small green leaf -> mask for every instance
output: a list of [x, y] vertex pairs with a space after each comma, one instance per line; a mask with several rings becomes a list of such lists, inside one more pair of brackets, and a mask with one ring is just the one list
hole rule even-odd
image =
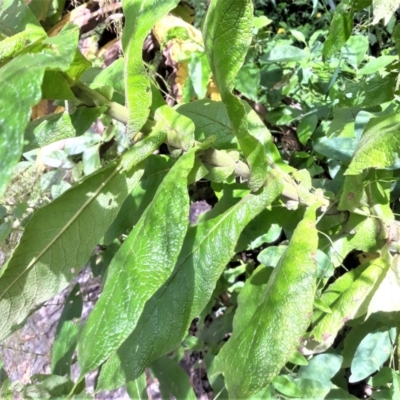
[[301, 366], [308, 365], [309, 362], [308, 361], [302, 354], [297, 351], [290, 357], [291, 358], [287, 361], [295, 365], [299, 365]]
[[147, 400], [148, 399], [147, 388], [147, 381], [146, 374], [144, 373], [135, 380], [131, 382], [130, 382], [126, 385], [126, 389], [131, 399], [143, 400]]
[[353, 383], [364, 379], [379, 369], [382, 365], [390, 356], [392, 349], [392, 345], [390, 337], [389, 330], [380, 330], [375, 332], [370, 333], [362, 340], [357, 349], [351, 364], [351, 374], [349, 378], [349, 382]]
[[239, 71], [236, 77], [235, 82], [235, 87], [241, 94], [250, 99], [257, 102], [257, 94], [260, 87], [260, 70], [258, 66], [254, 64], [245, 64]]
[[317, 299], [314, 299], [314, 307], [319, 310], [325, 313], [332, 313], [332, 311], [324, 302], [319, 299], [315, 298]]
[[278, 262], [280, 258], [284, 253], [286, 251], [287, 247], [286, 245], [280, 245], [278, 246], [270, 246], [261, 251], [257, 257], [258, 261], [264, 265], [266, 266], [275, 267], [275, 266]]
[[[272, 273], [263, 296], [256, 311], [243, 330], [238, 332], [234, 330], [230, 339], [222, 348], [216, 359], [216, 369], [224, 374], [226, 385], [230, 396], [237, 398], [245, 398], [257, 392], [270, 383], [294, 353], [299, 343], [299, 339], [305, 332], [310, 320], [315, 292], [316, 278], [316, 264], [315, 255], [318, 245], [318, 236], [315, 226], [315, 212], [318, 205], [314, 204], [306, 212], [304, 218], [297, 226], [287, 249]], [[241, 318], [239, 309], [235, 318]], [[275, 309], [274, 313], [265, 311]]]
[[361, 68], [358, 72], [359, 75], [371, 75], [375, 73], [380, 72], [388, 65], [392, 63], [399, 58], [396, 56], [382, 55], [384, 56], [381, 56], [371, 60]]
[[398, 112], [370, 119], [361, 138], [358, 143], [352, 160], [348, 169], [346, 170], [345, 175], [355, 175], [359, 174], [365, 169], [369, 168], [384, 169], [395, 169], [400, 167], [400, 140], [394, 133], [398, 131], [400, 126], [400, 116]]
[[[386, 261], [380, 258], [373, 260], [359, 276], [352, 285], [347, 287], [337, 300], [330, 306], [332, 313], [326, 314], [317, 325], [312, 332], [312, 337], [318, 342], [323, 342], [327, 346], [332, 343], [339, 329], [344, 325], [346, 321], [350, 320], [357, 316], [365, 314], [367, 310], [362, 307], [364, 303], [369, 301], [368, 296], [376, 287], [377, 283], [383, 272], [387, 267]], [[330, 302], [325, 303], [330, 305]]]
[[342, 58], [345, 61], [353, 68], [358, 68], [364, 57], [367, 51], [369, 46], [369, 42], [367, 37], [363, 35], [359, 35], [355, 36], [351, 36], [347, 41], [341, 52]]
[[344, 46], [346, 42], [349, 38], [351, 34], [353, 26], [353, 18], [354, 12], [352, 8], [350, 10], [348, 4], [344, 3], [340, 3], [336, 9], [331, 23], [329, 29], [328, 35], [325, 41], [323, 49], [323, 56], [325, 59], [330, 57], [339, 51]]
[[123, 7], [125, 18], [126, 18], [122, 37], [122, 45], [125, 56], [125, 88], [127, 105], [129, 110], [129, 121], [128, 128], [130, 134], [135, 134], [142, 128], [148, 117], [152, 100], [152, 96], [149, 79], [142, 58], [142, 54], [143, 42], [156, 22], [164, 16], [178, 4], [178, 0], [123, 0]]
[[79, 323], [82, 311], [82, 296], [79, 292], [80, 286], [76, 284], [66, 299], [64, 307], [57, 326], [52, 354], [51, 371], [53, 374], [62, 376], [67, 375], [69, 376], [71, 372], [70, 369], [72, 362], [72, 358], [76, 345], [76, 341], [79, 331]]
[[281, 376], [276, 376], [271, 382], [275, 389], [279, 392], [286, 396], [291, 397], [303, 398], [303, 394], [300, 388], [291, 380], [286, 376], [284, 375], [279, 375]]
[[332, 384], [331, 380], [339, 371], [341, 367], [343, 359], [340, 355], [325, 353], [327, 354], [320, 354], [316, 355], [308, 361], [308, 365], [301, 366], [298, 372], [298, 377], [301, 378], [311, 379], [319, 382], [330, 388]]
[[289, 45], [282, 45], [278, 46], [275, 46], [269, 51], [263, 55], [259, 58], [261, 62], [269, 63], [282, 62], [284, 63], [289, 62], [300, 62], [307, 58], [308, 54], [303, 50], [297, 47]]
[[185, 371], [180, 367], [176, 361], [166, 356], [164, 356], [156, 360], [151, 364], [150, 369], [155, 378], [158, 380], [161, 394], [163, 399], [169, 399], [173, 397], [177, 399], [181, 399], [196, 400], [196, 396], [190, 383], [189, 377]]

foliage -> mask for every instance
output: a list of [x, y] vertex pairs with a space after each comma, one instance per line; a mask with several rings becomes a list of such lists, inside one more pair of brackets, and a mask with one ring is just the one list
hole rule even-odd
[[[299, 0], [290, 4], [245, 0], [214, 0], [194, 6], [175, 0], [123, 0], [125, 20], [121, 38], [123, 56], [103, 68], [100, 55], [82, 55], [79, 28], [70, 22], [72, 13], [63, 16], [64, 1], [3, 1], [0, 5], [0, 80], [3, 91], [0, 101], [0, 240], [6, 262], [0, 271], [0, 338], [3, 342], [24, 325], [31, 314], [58, 293], [69, 287], [70, 292], [57, 326], [49, 374], [32, 375], [31, 383], [11, 382], [4, 369], [0, 369], [1, 397], [17, 391], [23, 398], [86, 397], [84, 376], [100, 368], [96, 393], [125, 386], [131, 398], [146, 397], [146, 370], [158, 378], [163, 397], [196, 398], [188, 376], [178, 364], [184, 354], [198, 355], [214, 395], [223, 398], [352, 398], [355, 382], [368, 382], [375, 398], [399, 398], [400, 226], [398, 222], [400, 153], [398, 88], [399, 84], [400, 24], [396, 24], [397, 2], [381, 0], [345, 0], [330, 10], [333, 2]], [[82, 317], [82, 299], [75, 279], [89, 261], [94, 274], [101, 276], [103, 291], [87, 320]], [[214, 206], [195, 221], [189, 221], [190, 208], [200, 199]], [[143, 61], [143, 43], [152, 38], [157, 53]], [[74, 377], [71, 369], [78, 364], [80, 376]], [[103, 125], [102, 134], [94, 129], [95, 123]], [[297, 19], [290, 7], [302, 10]]]

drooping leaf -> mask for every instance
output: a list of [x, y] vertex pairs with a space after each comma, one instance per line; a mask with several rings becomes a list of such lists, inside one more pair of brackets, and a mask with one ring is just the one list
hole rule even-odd
[[21, 156], [23, 144], [23, 133], [28, 123], [31, 113], [31, 108], [38, 103], [41, 97], [41, 86], [44, 73], [46, 69], [54, 69], [67, 70], [73, 59], [77, 45], [79, 33], [78, 26], [68, 25], [56, 37], [48, 38], [43, 41], [43, 50], [37, 54], [26, 54], [17, 57], [1, 68], [0, 83], [3, 90], [0, 100], [0, 121], [8, 121], [0, 124], [0, 195], [4, 193], [14, 167]]
[[251, 0], [237, 0], [219, 1], [213, 0], [210, 5], [203, 27], [206, 53], [214, 77], [239, 144], [249, 164], [251, 172], [249, 186], [254, 191], [258, 189], [265, 183], [268, 164], [267, 157], [264, 149], [260, 142], [249, 133], [245, 108], [238, 98], [232, 94], [235, 84], [235, 78], [241, 67], [251, 42], [253, 5]]
[[249, 195], [217, 217], [198, 224], [189, 229], [174, 271], [168, 280], [147, 303], [135, 330], [119, 349], [116, 354], [112, 356], [102, 368], [98, 387], [99, 391], [118, 387], [129, 381], [136, 379], [151, 362], [175, 348], [183, 339], [191, 322], [206, 306], [218, 279], [234, 252], [235, 245], [241, 232], [246, 225], [278, 196], [282, 189], [282, 182], [276, 178], [272, 178], [262, 192], [256, 195]]
[[185, 236], [188, 225], [189, 207], [189, 200], [187, 190], [188, 182], [187, 178], [193, 166], [195, 150], [193, 149], [180, 158], [165, 177], [158, 189], [153, 199], [140, 219], [113, 259], [108, 269], [107, 280], [101, 296], [84, 327], [78, 343], [78, 358], [82, 376], [98, 366], [114, 353], [135, 328], [146, 303], [169, 277], [173, 269]]
[[[27, 225], [19, 243], [0, 278], [0, 340], [2, 340], [19, 327], [32, 310], [65, 288], [85, 264], [93, 250], [118, 212], [123, 202], [143, 174], [143, 168], [135, 166], [155, 150], [163, 141], [163, 136], [159, 136], [156, 142], [153, 137], [148, 137], [134, 147], [121, 161], [109, 164], [66, 192], [48, 205], [38, 210], [32, 217]], [[124, 168], [125, 162], [129, 169]]]
[[348, 169], [346, 170], [345, 175], [355, 175], [360, 174], [363, 170], [368, 168], [385, 169], [395, 169], [400, 167], [400, 140], [395, 133], [399, 130], [400, 124], [400, 116], [398, 112], [370, 119], [361, 138], [358, 143], [352, 160]]
[[[299, 339], [305, 332], [310, 320], [315, 292], [316, 278], [316, 262], [315, 257], [318, 245], [318, 236], [315, 226], [315, 214], [318, 203], [307, 210], [303, 220], [298, 225], [285, 252], [272, 273], [263, 296], [256, 311], [251, 319], [246, 325], [244, 330], [237, 332], [233, 331], [232, 337], [222, 348], [216, 359], [217, 371], [221, 371], [224, 375], [227, 388], [230, 395], [235, 398], [244, 398], [256, 393], [271, 382], [294, 353], [299, 343]], [[242, 310], [238, 309], [235, 318], [240, 319]]]
[[128, 128], [131, 134], [135, 134], [142, 128], [148, 117], [152, 100], [150, 82], [142, 58], [142, 54], [143, 42], [156, 22], [164, 16], [178, 4], [178, 0], [167, 0], [163, 1], [155, 0], [123, 0], [123, 6], [124, 14], [126, 19], [122, 39], [122, 45], [125, 56], [125, 86], [126, 100], [129, 111], [129, 123]]

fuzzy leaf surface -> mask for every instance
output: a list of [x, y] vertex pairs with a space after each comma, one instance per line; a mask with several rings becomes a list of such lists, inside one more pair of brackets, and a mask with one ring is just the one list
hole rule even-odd
[[249, 185], [253, 191], [258, 189], [265, 183], [268, 164], [265, 150], [260, 142], [249, 133], [245, 107], [242, 103], [232, 92], [235, 86], [235, 79], [242, 65], [251, 42], [253, 24], [252, 20], [253, 10], [252, 0], [235, 0], [219, 1], [213, 0], [208, 10], [203, 31], [207, 56], [220, 93], [239, 144], [250, 166], [251, 174]]
[[[262, 298], [256, 311], [244, 330], [237, 332], [233, 331], [231, 338], [222, 348], [216, 359], [216, 369], [224, 374], [226, 385], [231, 398], [246, 398], [256, 393], [269, 384], [279, 373], [281, 369], [295, 352], [299, 343], [299, 339], [304, 333], [310, 322], [316, 285], [316, 254], [318, 246], [318, 234], [315, 228], [315, 215], [317, 203], [307, 209], [304, 217], [295, 230], [288, 247], [272, 273]], [[240, 319], [240, 308], [235, 318]]]
[[101, 296], [84, 327], [78, 345], [78, 357], [82, 376], [99, 365], [115, 352], [136, 326], [146, 303], [170, 276], [178, 256], [188, 227], [189, 201], [187, 190], [188, 182], [187, 178], [193, 166], [195, 150], [191, 150], [178, 160], [164, 179], [158, 189], [153, 200], [150, 204], [113, 259], [108, 270], [107, 280]]
[[[146, 154], [151, 154], [158, 146], [154, 147], [153, 138], [146, 138], [130, 151], [130, 170], [126, 172], [119, 163], [114, 162], [109, 164], [66, 192], [48, 205], [38, 210], [29, 221], [19, 243], [0, 278], [0, 340], [2, 340], [19, 327], [32, 310], [64, 289], [86, 263], [95, 247], [117, 214], [123, 202], [143, 174], [143, 168], [133, 166], [142, 161]], [[160, 137], [159, 145], [164, 138]]]
[[129, 123], [128, 128], [132, 134], [139, 131], [147, 120], [149, 114], [152, 99], [150, 83], [142, 58], [142, 54], [143, 42], [156, 22], [164, 16], [178, 4], [179, 0], [123, 0], [123, 6], [124, 14], [126, 19], [122, 39], [122, 44], [125, 57], [125, 89], [127, 105], [129, 110]]
[[31, 114], [31, 108], [41, 100], [41, 87], [44, 73], [46, 69], [54, 69], [67, 70], [73, 60], [77, 46], [79, 34], [79, 28], [68, 24], [57, 36], [43, 40], [43, 50], [37, 54], [26, 54], [17, 57], [0, 69], [0, 85], [2, 89], [2, 95], [0, 99], [0, 196], [4, 193], [15, 166], [21, 156], [23, 145], [23, 135]]
[[344, 175], [358, 175], [365, 169], [369, 168], [382, 169], [395, 169], [400, 167], [400, 137], [396, 134], [400, 128], [400, 116], [397, 112], [392, 114], [371, 119], [368, 123], [362, 136], [357, 146], [352, 160]]
[[235, 246], [240, 234], [246, 225], [276, 198], [282, 192], [282, 181], [273, 177], [261, 193], [254, 195], [247, 195], [239, 202], [217, 217], [201, 223], [189, 229], [173, 273], [168, 280], [154, 295], [147, 303], [135, 330], [112, 357], [103, 366], [99, 380], [98, 389], [105, 390], [118, 387], [129, 381], [136, 379], [151, 362], [177, 347], [186, 335], [191, 322], [206, 306], [218, 280], [226, 265], [234, 253]]

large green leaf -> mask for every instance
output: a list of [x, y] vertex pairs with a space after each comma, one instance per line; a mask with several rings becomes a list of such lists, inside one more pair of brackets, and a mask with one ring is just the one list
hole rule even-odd
[[82, 376], [102, 363], [116, 350], [135, 328], [146, 303], [169, 277], [174, 267], [188, 227], [189, 201], [187, 188], [188, 184], [188, 176], [193, 166], [195, 150], [193, 149], [180, 158], [165, 177], [158, 189], [153, 200], [115, 256], [108, 269], [107, 280], [101, 296], [84, 327], [78, 345], [78, 358]]
[[130, 336], [102, 368], [98, 386], [98, 390], [105, 390], [118, 387], [129, 381], [133, 380], [143, 372], [144, 368], [156, 359], [177, 347], [186, 335], [191, 322], [194, 318], [198, 316], [207, 304], [214, 290], [216, 283], [225, 267], [233, 255], [235, 246], [240, 234], [246, 225], [278, 196], [282, 189], [282, 182], [276, 178], [272, 178], [260, 194], [247, 196], [218, 217], [211, 219], [189, 228], [187, 235], [173, 273], [168, 280], [147, 303], [144, 309], [136, 328]]
[[[89, 259], [90, 255], [110, 224], [116, 216], [123, 202], [143, 174], [143, 169], [139, 167], [133, 168], [158, 147], [165, 138], [159, 134], [155, 142], [153, 136], [145, 139], [134, 147], [121, 162], [111, 163], [66, 192], [48, 205], [38, 210], [31, 218], [18, 245], [0, 278], [0, 340], [4, 339], [22, 323], [32, 310], [65, 288]], [[127, 172], [124, 168], [125, 162], [130, 168]]]
[[[287, 249], [272, 273], [263, 296], [255, 313], [248, 323], [242, 325], [244, 329], [237, 332], [233, 331], [231, 338], [222, 348], [216, 359], [216, 370], [224, 373], [226, 385], [231, 398], [246, 398], [256, 393], [266, 386], [275, 378], [286, 363], [295, 352], [301, 338], [309, 324], [314, 300], [316, 281], [316, 264], [315, 256], [318, 246], [318, 235], [315, 225], [315, 214], [318, 203], [308, 208], [303, 219], [296, 228]], [[239, 307], [235, 318], [240, 319], [243, 312]]]
[[400, 167], [400, 138], [396, 134], [400, 127], [400, 114], [397, 112], [391, 114], [370, 119], [360, 140], [357, 146], [352, 160], [344, 175], [355, 175], [359, 174], [365, 169], [369, 168], [384, 169], [382, 168], [394, 169]]
[[143, 43], [154, 24], [178, 4], [179, 0], [124, 0], [123, 5], [125, 20], [125, 24], [122, 39], [122, 44], [125, 57], [125, 88], [127, 105], [129, 109], [129, 123], [128, 128], [132, 134], [139, 131], [147, 120], [149, 114], [152, 99], [150, 83], [142, 58], [142, 53]]
[[384, 19], [384, 24], [387, 25], [390, 19], [396, 11], [400, 6], [400, 0], [373, 0], [373, 12], [374, 16], [372, 24], [376, 24], [382, 19]]
[[49, 38], [43, 41], [44, 48], [37, 54], [26, 54], [17, 57], [0, 69], [0, 85], [3, 89], [0, 98], [0, 196], [4, 193], [12, 172], [22, 153], [24, 130], [28, 123], [31, 113], [31, 108], [41, 100], [41, 86], [44, 73], [46, 69], [54, 69], [67, 70], [73, 60], [77, 46], [79, 34], [79, 27], [68, 25], [55, 37]]
[[250, 187], [253, 191], [258, 189], [265, 183], [268, 164], [265, 150], [259, 141], [249, 133], [245, 107], [237, 97], [232, 94], [235, 84], [235, 78], [242, 65], [251, 42], [253, 25], [252, 21], [253, 13], [253, 5], [251, 0], [232, 0], [220, 1], [212, 0], [203, 27], [206, 53], [222, 99], [227, 109], [227, 112], [239, 144], [249, 164], [251, 172]]

